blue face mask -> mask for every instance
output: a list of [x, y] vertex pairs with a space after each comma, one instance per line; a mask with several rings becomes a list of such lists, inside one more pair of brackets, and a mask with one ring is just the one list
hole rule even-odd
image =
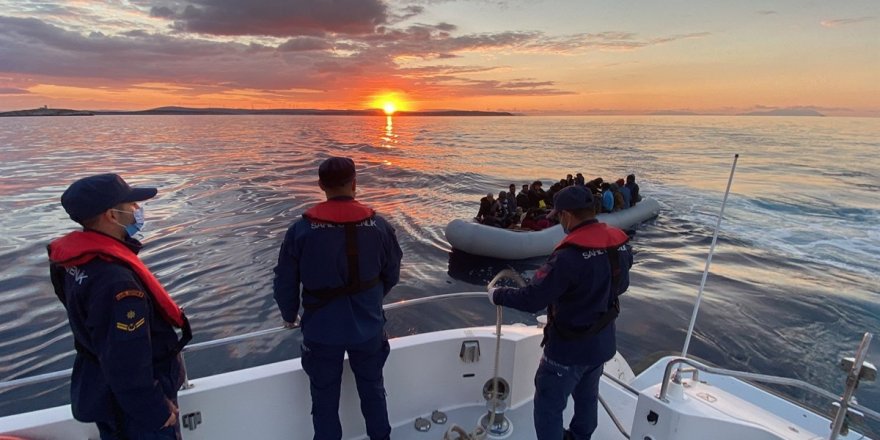
[[133, 223], [126, 225], [118, 224], [123, 227], [126, 233], [130, 237], [132, 237], [138, 233], [143, 229], [145, 223], [143, 207], [139, 207], [132, 212], [117, 210], [115, 211], [122, 212], [131, 213], [134, 219]]

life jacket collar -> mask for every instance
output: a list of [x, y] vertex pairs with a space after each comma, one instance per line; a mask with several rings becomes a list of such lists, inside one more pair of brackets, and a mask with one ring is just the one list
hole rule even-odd
[[574, 246], [587, 249], [605, 249], [618, 247], [626, 243], [629, 239], [626, 233], [619, 229], [597, 221], [593, 222], [588, 221], [577, 226], [556, 246], [555, 251], [565, 247]]
[[367, 206], [353, 199], [345, 198], [334, 198], [318, 204], [306, 211], [303, 216], [312, 222], [337, 224], [356, 223], [370, 218], [375, 215], [375, 211]]
[[183, 328], [185, 319], [182, 311], [162, 285], [138, 257], [133, 249], [115, 238], [93, 231], [86, 231], [72, 232], [52, 242], [48, 247], [50, 261], [66, 268], [84, 264], [96, 258], [124, 263], [136, 274], [154, 301], [164, 320], [175, 327]]

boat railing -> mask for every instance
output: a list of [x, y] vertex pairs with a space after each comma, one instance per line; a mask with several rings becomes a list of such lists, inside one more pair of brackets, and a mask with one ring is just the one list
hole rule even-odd
[[[238, 343], [243, 341], [293, 330], [299, 327], [290, 328], [281, 326], [217, 339], [188, 345], [183, 349], [182, 354]], [[486, 292], [458, 292], [425, 297], [402, 300], [384, 305], [383, 310], [388, 311], [432, 302], [460, 298], [486, 298]], [[48, 373], [0, 382], [0, 393], [12, 388], [43, 383], [71, 377], [72, 368]], [[185, 389], [190, 387], [188, 376], [184, 385]]]
[[[857, 403], [852, 398], [852, 392], [857, 387], [859, 379], [867, 377], [871, 379], [876, 375], [876, 371], [872, 365], [863, 362], [867, 347], [865, 341], [870, 342], [871, 334], [867, 333], [856, 358], [852, 365], [848, 365], [845, 360], [842, 364], [852, 369], [847, 378], [847, 391], [841, 396], [804, 381], [796, 379], [713, 367], [690, 358], [677, 357], [670, 360], [666, 366], [660, 392], [657, 398], [668, 403], [671, 384], [681, 384], [681, 375], [691, 373], [693, 382], [698, 382], [700, 372], [729, 377], [749, 381], [794, 387], [806, 391], [828, 398], [839, 408], [838, 412], [844, 415], [853, 412], [858, 416], [867, 416], [876, 421], [880, 421], [880, 413]], [[831, 439], [836, 438], [839, 433], [846, 430], [845, 421], [832, 425]], [[683, 364], [692, 368], [681, 368]]]

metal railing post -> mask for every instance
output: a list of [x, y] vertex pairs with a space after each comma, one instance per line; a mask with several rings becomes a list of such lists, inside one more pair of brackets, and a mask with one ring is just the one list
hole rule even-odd
[[873, 335], [870, 333], [865, 333], [861, 342], [856, 352], [855, 360], [847, 376], [846, 383], [846, 387], [843, 394], [839, 400], [839, 408], [831, 426], [831, 432], [828, 438], [830, 440], [836, 440], [840, 434], [846, 423], [846, 419], [851, 400], [859, 383], [862, 367], [866, 357]]
[[184, 374], [184, 382], [181, 389], [185, 390], [192, 388], [189, 378], [188, 372], [186, 366], [185, 356], [183, 350], [179, 354], [180, 356], [181, 368], [183, 368]]

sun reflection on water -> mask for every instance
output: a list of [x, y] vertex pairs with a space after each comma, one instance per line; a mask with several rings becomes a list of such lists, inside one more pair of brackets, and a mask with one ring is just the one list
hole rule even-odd
[[380, 145], [384, 148], [393, 148], [398, 142], [398, 136], [394, 133], [393, 124], [393, 119], [391, 115], [386, 116], [386, 123], [385, 127], [384, 136], [382, 136]]

